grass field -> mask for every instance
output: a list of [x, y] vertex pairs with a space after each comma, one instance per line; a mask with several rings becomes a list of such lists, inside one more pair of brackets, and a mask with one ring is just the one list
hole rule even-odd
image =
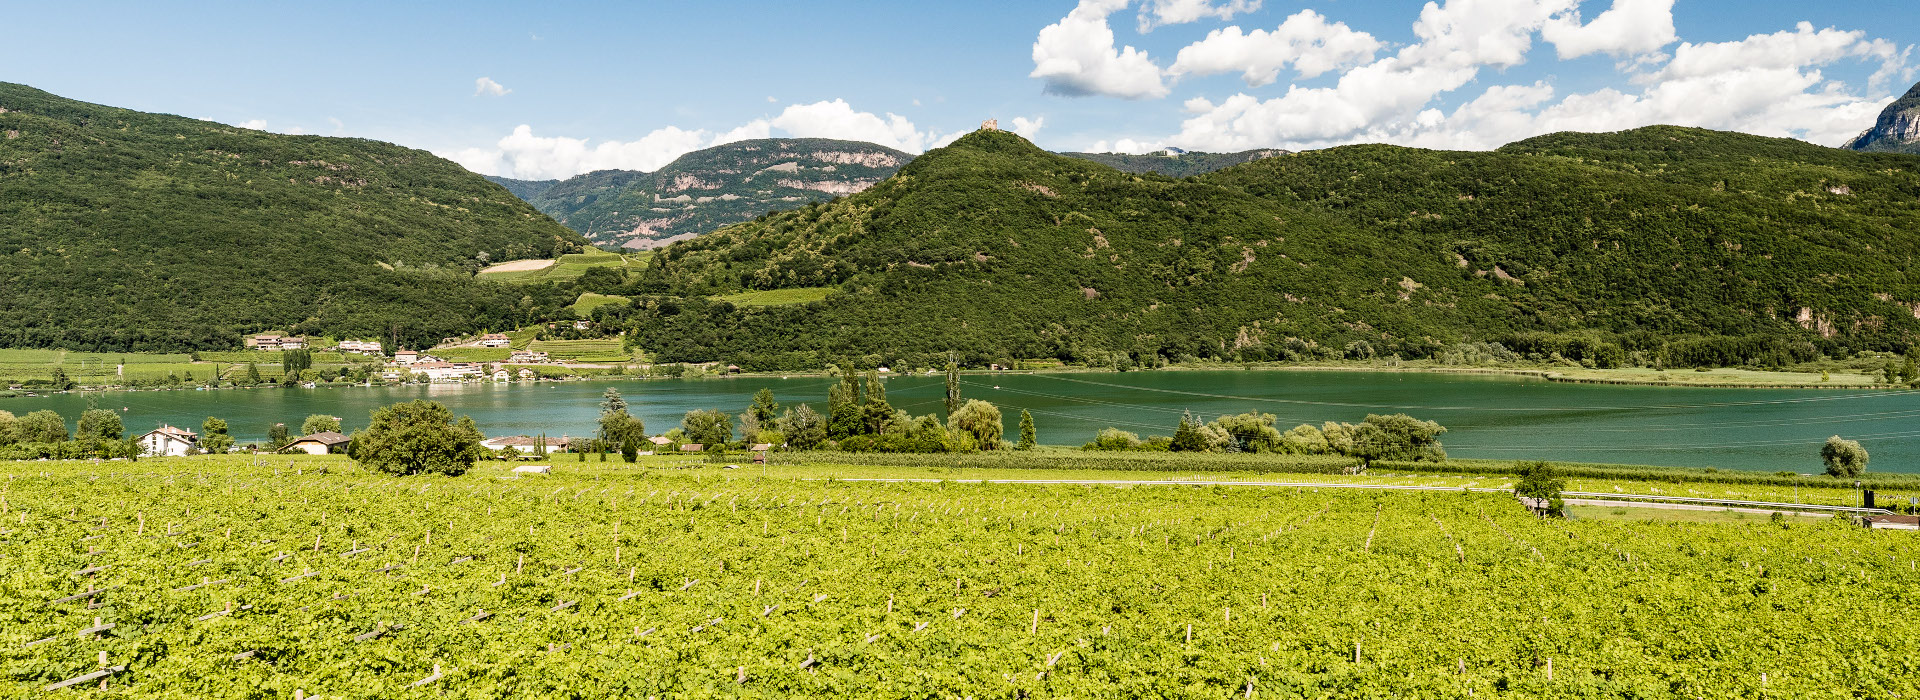
[[1534, 519], [1505, 494], [1397, 494], [1305, 489], [855, 483], [825, 479], [833, 470], [802, 465], [733, 470], [666, 457], [631, 465], [554, 459], [552, 475], [516, 479], [501, 463], [484, 463], [467, 476], [396, 478], [367, 473], [344, 458], [222, 456], [119, 463], [2, 463], [6, 568], [0, 570], [0, 695], [28, 696], [106, 665], [123, 666], [98, 693], [150, 698], [229, 695], [359, 697], [782, 697], [834, 695], [868, 697], [1911, 697], [1920, 687], [1920, 624], [1908, 601], [1920, 575], [1911, 533], [1869, 531], [1815, 518], [1789, 523]]
[[561, 256], [550, 266], [539, 270], [497, 271], [482, 270], [479, 274], [490, 280], [520, 283], [533, 283], [570, 280], [579, 277], [585, 270], [596, 267], [614, 267], [635, 270], [643, 267], [652, 255], [652, 251], [633, 253], [605, 252], [589, 247], [588, 252]]
[[614, 295], [604, 295], [591, 292], [584, 292], [571, 308], [578, 315], [584, 318], [590, 317], [594, 309], [610, 304], [629, 302], [629, 297]]
[[631, 355], [622, 349], [622, 340], [617, 338], [585, 340], [536, 340], [531, 342], [528, 347], [532, 351], [548, 353], [553, 359], [586, 362], [623, 362], [631, 359]]
[[824, 300], [834, 288], [795, 288], [789, 289], [744, 292], [717, 298], [742, 306], [769, 306], [812, 302]]
[[434, 356], [451, 362], [498, 362], [506, 360], [510, 355], [512, 351], [506, 348], [454, 347], [444, 347], [433, 349], [428, 352]]

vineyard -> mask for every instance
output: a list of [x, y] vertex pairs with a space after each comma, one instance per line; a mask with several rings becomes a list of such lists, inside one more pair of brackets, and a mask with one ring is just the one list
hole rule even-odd
[[57, 692], [108, 697], [506, 697], [778, 697], [836, 695], [867, 697], [1452, 697], [1502, 693], [1522, 697], [1909, 697], [1920, 688], [1920, 626], [1911, 615], [1919, 572], [1911, 533], [1867, 531], [1829, 520], [1721, 525], [1536, 520], [1504, 495], [1454, 493], [1392, 494], [1313, 489], [901, 484], [759, 478], [756, 470], [627, 468], [559, 460], [552, 475], [519, 477], [486, 464], [463, 478], [399, 479], [362, 473], [342, 458], [146, 459], [132, 464], [35, 463], [0, 471], [0, 697]]
[[535, 340], [529, 345], [529, 350], [548, 353], [553, 359], [586, 362], [623, 362], [631, 359], [631, 355], [623, 349], [621, 339], [617, 338], [574, 340]]

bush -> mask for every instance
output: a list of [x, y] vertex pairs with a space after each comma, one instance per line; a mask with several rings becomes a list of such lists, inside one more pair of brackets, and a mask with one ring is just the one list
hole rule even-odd
[[1831, 476], [1843, 478], [1856, 478], [1865, 472], [1869, 458], [1867, 451], [1856, 441], [1842, 439], [1839, 435], [1834, 435], [1829, 438], [1823, 446], [1821, 454], [1827, 473]]
[[470, 417], [462, 416], [456, 421], [451, 411], [438, 402], [422, 400], [387, 406], [373, 411], [368, 428], [353, 435], [349, 450], [349, 456], [366, 466], [395, 475], [410, 475], [431, 473], [457, 477], [469, 470], [476, 461], [486, 455], [481, 434]]

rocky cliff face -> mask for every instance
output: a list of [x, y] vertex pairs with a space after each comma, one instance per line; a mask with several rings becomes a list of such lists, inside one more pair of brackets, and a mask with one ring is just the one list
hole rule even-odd
[[1888, 106], [1881, 114], [1875, 125], [1847, 144], [1846, 148], [1863, 151], [1900, 152], [1920, 154], [1920, 83], [1916, 85], [1901, 98]]
[[540, 189], [527, 199], [544, 213], [602, 245], [646, 250], [750, 219], [773, 210], [784, 210], [863, 190], [890, 176], [913, 157], [907, 153], [869, 143], [823, 139], [760, 139], [733, 143], [689, 153], [655, 172], [601, 171], [577, 176]]

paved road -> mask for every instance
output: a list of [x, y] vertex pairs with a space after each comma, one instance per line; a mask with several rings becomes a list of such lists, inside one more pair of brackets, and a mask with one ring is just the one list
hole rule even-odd
[[[850, 482], [914, 483], [973, 483], [1026, 485], [1178, 486], [1239, 486], [1293, 488], [1497, 493], [1511, 493], [1510, 489], [1338, 482], [1222, 481], [1190, 480], [1011, 479], [854, 478], [835, 479]], [[1822, 515], [1840, 512], [1860, 514], [1892, 514], [1887, 510], [1840, 506], [1682, 497], [1661, 495], [1588, 492], [1565, 492], [1566, 502], [1571, 504], [1699, 510], [1716, 510], [1757, 513], [1783, 512], [1790, 514]]]

